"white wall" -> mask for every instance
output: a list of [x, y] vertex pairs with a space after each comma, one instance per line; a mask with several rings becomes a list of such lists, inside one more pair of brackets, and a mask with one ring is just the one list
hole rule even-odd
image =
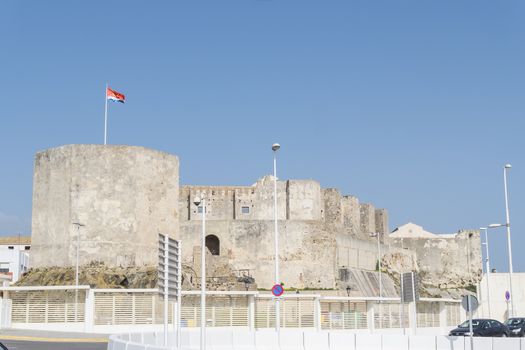
[[[501, 321], [505, 321], [507, 318], [507, 303], [505, 299], [505, 291], [510, 290], [509, 285], [509, 273], [489, 273], [489, 284], [490, 288], [489, 293], [487, 293], [487, 276], [485, 273], [479, 286], [478, 293], [480, 304], [477, 314], [480, 317], [489, 317], [488, 299], [487, 294], [490, 294], [490, 318], [491, 318]], [[514, 305], [515, 311], [514, 316], [519, 317], [525, 317], [525, 273], [513, 273], [513, 285], [514, 297]], [[510, 310], [510, 302], [508, 306]]]
[[[471, 350], [470, 339], [462, 337], [432, 336], [378, 335], [362, 334], [354, 334], [343, 332], [336, 332], [294, 331], [281, 332], [280, 337], [275, 331], [264, 331], [252, 332], [244, 330], [237, 330], [216, 329], [207, 331], [207, 349], [231, 350], [235, 349], [256, 350], [410, 350]], [[130, 333], [110, 336], [108, 349], [119, 350], [172, 349], [177, 347], [176, 335], [172, 333], [168, 333], [167, 345], [164, 345], [164, 332], [145, 332], [143, 333]], [[513, 338], [474, 338], [474, 349], [479, 350], [515, 350], [523, 349], [525, 345], [525, 339]], [[199, 332], [183, 330], [181, 336], [180, 348], [183, 350], [188, 349], [200, 349]]]

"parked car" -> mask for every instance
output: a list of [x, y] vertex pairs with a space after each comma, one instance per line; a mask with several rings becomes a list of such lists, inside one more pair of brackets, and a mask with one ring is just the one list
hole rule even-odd
[[[510, 331], [508, 327], [500, 322], [495, 320], [489, 319], [472, 319], [473, 336], [482, 337], [507, 337], [510, 335]], [[470, 336], [469, 320], [467, 320], [460, 325], [449, 333], [450, 336]]]
[[505, 321], [505, 325], [509, 328], [511, 337], [524, 337], [525, 333], [525, 318], [509, 318], [509, 319]]

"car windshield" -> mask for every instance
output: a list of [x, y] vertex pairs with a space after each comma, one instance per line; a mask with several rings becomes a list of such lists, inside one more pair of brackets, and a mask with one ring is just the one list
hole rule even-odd
[[504, 323], [509, 326], [513, 326], [522, 325], [524, 320], [522, 319], [509, 319]]
[[[473, 320], [472, 323], [472, 327], [474, 328], [478, 328], [480, 325], [482, 321], [480, 320]], [[468, 319], [467, 321], [463, 322], [459, 327], [460, 328], [470, 328]]]

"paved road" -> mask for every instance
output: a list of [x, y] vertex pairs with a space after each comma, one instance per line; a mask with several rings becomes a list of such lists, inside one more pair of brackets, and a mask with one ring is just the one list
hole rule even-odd
[[82, 333], [62, 332], [23, 330], [0, 330], [0, 342], [9, 350], [98, 350], [107, 350], [107, 335]]
[[8, 350], [107, 350], [107, 343], [98, 343], [76, 342], [53, 342], [31, 341], [7, 340], [0, 340]]

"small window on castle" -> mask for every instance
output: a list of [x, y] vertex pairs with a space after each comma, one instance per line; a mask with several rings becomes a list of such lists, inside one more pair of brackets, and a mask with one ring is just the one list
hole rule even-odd
[[10, 250], [14, 250], [14, 246], [8, 246], [9, 251]]
[[244, 214], [249, 214], [250, 212], [250, 208], [247, 206], [242, 206], [241, 209], [241, 213]]
[[30, 250], [30, 246], [25, 246], [24, 250], [25, 249], [26, 250]]

